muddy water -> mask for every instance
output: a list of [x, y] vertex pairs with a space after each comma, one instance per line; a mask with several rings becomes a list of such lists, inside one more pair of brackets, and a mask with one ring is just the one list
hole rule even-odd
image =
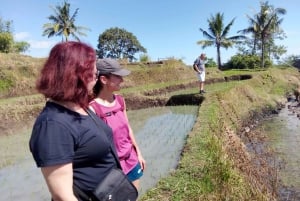
[[[174, 107], [170, 107], [151, 109], [139, 110], [140, 115], [136, 116], [134, 110], [128, 114], [131, 122], [132, 128], [135, 133], [136, 139], [143, 155], [147, 163], [147, 168], [141, 180], [141, 189], [140, 194], [143, 194], [145, 191], [154, 186], [161, 177], [165, 176], [175, 168], [178, 162], [187, 134], [192, 128], [195, 122], [198, 107], [194, 106], [178, 106]], [[138, 116], [145, 118], [137, 121]]]
[[[142, 194], [157, 183], [160, 178], [165, 176], [175, 168], [179, 159], [180, 153], [184, 144], [186, 136], [194, 124], [196, 117], [198, 107], [194, 106], [180, 106], [178, 107], [162, 107], [146, 109], [128, 112], [128, 116], [137, 141], [143, 154], [143, 155], [147, 162], [147, 168], [141, 181], [141, 194]], [[18, 164], [10, 166], [0, 169], [0, 200], [11, 201], [21, 200], [24, 201], [50, 201], [50, 196], [40, 170], [35, 165], [29, 152], [28, 152], [23, 160], [18, 161]]]
[[274, 148], [276, 155], [283, 165], [279, 172], [279, 178], [283, 183], [287, 187], [280, 189], [281, 200], [289, 201], [292, 200], [300, 200], [300, 120], [297, 114], [300, 114], [300, 108], [297, 102], [289, 102], [286, 107], [281, 110], [278, 116], [276, 116], [268, 120], [263, 123], [263, 129], [266, 133], [270, 140], [270, 145]]

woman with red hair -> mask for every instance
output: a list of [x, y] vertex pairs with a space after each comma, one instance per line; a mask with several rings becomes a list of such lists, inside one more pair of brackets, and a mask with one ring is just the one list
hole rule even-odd
[[[53, 47], [47, 60], [42, 68], [40, 76], [37, 81], [36, 87], [39, 92], [44, 95], [47, 100], [46, 104], [36, 120], [32, 132], [29, 145], [36, 164], [41, 170], [53, 200], [57, 201], [86, 200], [94, 200], [92, 193], [96, 186], [112, 168], [118, 167], [118, 163], [112, 154], [115, 150], [112, 139], [112, 131], [102, 120], [98, 120], [99, 127], [88, 114], [86, 110], [88, 106], [90, 95], [97, 79], [96, 58], [95, 50], [87, 44], [71, 41], [59, 43]], [[77, 194], [76, 190], [73, 191], [73, 183], [76, 189], [81, 189], [89, 198], [87, 199]]]

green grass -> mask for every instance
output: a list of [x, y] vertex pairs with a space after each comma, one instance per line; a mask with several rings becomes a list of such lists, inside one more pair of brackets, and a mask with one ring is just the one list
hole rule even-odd
[[[285, 94], [294, 88], [300, 86], [299, 73], [296, 69], [276, 67], [261, 71], [241, 71], [237, 70], [221, 71], [215, 68], [207, 68], [207, 79], [214, 78], [222, 78], [226, 76], [250, 74], [254, 77], [248, 80], [224, 82], [205, 85], [207, 93], [199, 109], [198, 117], [193, 129], [189, 135], [177, 169], [165, 178], [161, 179], [158, 185], [145, 194], [139, 201], [156, 200], [165, 201], [228, 200], [234, 201], [247, 200], [275, 200], [269, 190], [261, 191], [263, 184], [255, 175], [246, 173], [252, 171], [253, 167], [247, 158], [249, 154], [244, 148], [244, 144], [237, 133], [241, 127], [243, 121], [256, 112], [260, 112], [267, 107], [272, 108], [284, 100]], [[12, 55], [6, 60], [1, 60], [6, 56], [0, 53], [0, 75], [7, 73], [7, 69], [11, 68], [18, 75], [13, 78], [19, 78], [24, 86], [18, 85], [13, 87], [14, 94], [21, 97], [0, 99], [0, 115], [2, 122], [0, 126], [5, 128], [7, 122], [3, 120], [14, 120], [15, 125], [21, 125], [14, 130], [9, 130], [10, 133], [18, 132], [14, 135], [0, 137], [0, 149], [2, 161], [0, 167], [11, 164], [19, 160], [23, 153], [28, 152], [28, 135], [23, 135], [27, 128], [22, 128], [23, 120], [29, 119], [41, 109], [45, 101], [41, 95], [34, 95], [34, 79], [43, 60], [36, 60], [26, 57], [19, 59]], [[197, 81], [193, 70], [175, 59], [163, 65], [149, 67], [145, 64], [125, 66], [133, 71], [124, 81], [125, 88], [120, 91], [125, 95], [140, 96], [145, 92], [164, 88], [175, 85]], [[169, 98], [176, 95], [185, 94], [195, 95], [198, 91], [198, 85], [190, 88], [151, 96], [147, 98]], [[32, 66], [33, 77], [28, 77], [30, 71], [27, 66]], [[20, 62], [23, 58], [26, 62]]]
[[[254, 78], [249, 80], [218, 83], [206, 86], [209, 92], [205, 96], [205, 100], [203, 101], [199, 110], [198, 119], [187, 141], [180, 164], [177, 170], [167, 177], [162, 179], [157, 186], [140, 199], [141, 201], [152, 200], [166, 200], [170, 201], [195, 200], [257, 200], [266, 201], [275, 199], [272, 194], [272, 189], [261, 191], [263, 185], [255, 174], [248, 175], [238, 167], [249, 168], [250, 172], [255, 168], [251, 164], [247, 159], [248, 153], [243, 149], [243, 145], [241, 140], [236, 133], [244, 120], [248, 118], [252, 111], [261, 112], [264, 107], [275, 108], [277, 103], [284, 100], [285, 92], [290, 90], [292, 86], [296, 86], [300, 81], [297, 74], [294, 69], [271, 69], [268, 71], [261, 71], [253, 74]], [[245, 162], [239, 162], [242, 158]]]

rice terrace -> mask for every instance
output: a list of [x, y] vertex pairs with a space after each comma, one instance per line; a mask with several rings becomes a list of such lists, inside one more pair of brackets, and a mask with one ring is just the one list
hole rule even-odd
[[[282, 108], [288, 104], [288, 100], [296, 101], [297, 90], [300, 85], [299, 70], [293, 67], [275, 66], [266, 69], [234, 70], [223, 70], [213, 67], [207, 69], [207, 91], [206, 95], [199, 95], [197, 81], [191, 66], [187, 66], [179, 60], [171, 58], [162, 63], [151, 65], [142, 62], [137, 64], [123, 63], [125, 67], [131, 70], [132, 74], [127, 77], [120, 93], [125, 97], [129, 113], [132, 112], [131, 117], [137, 126], [148, 112], [138, 117], [138, 121], [134, 120], [134, 111], [154, 108], [192, 105], [196, 106], [196, 117], [186, 137], [176, 165], [168, 172], [163, 174], [157, 183], [144, 194], [139, 200], [295, 200], [299, 199], [299, 188], [289, 186], [278, 177], [282, 165], [277, 162], [276, 154], [266, 143], [269, 137], [262, 132], [256, 132], [255, 128], [266, 118], [279, 113]], [[28, 140], [33, 121], [45, 103], [45, 99], [35, 92], [34, 81], [44, 60], [15, 54], [0, 54], [1, 74], [6, 76], [10, 81], [9, 87], [2, 87], [0, 103], [1, 131], [0, 142], [1, 156], [0, 167], [4, 169], [15, 165], [20, 161], [30, 156], [28, 148]], [[293, 107], [295, 116], [299, 113], [298, 106], [295, 104], [288, 107]], [[175, 124], [169, 128], [175, 133], [177, 129]], [[155, 158], [151, 158], [147, 163], [155, 163]], [[12, 186], [10, 194], [14, 194], [14, 190]], [[158, 120], [162, 124], [167, 120]], [[168, 161], [162, 158], [156, 160]], [[159, 153], [156, 158], [160, 158]]]

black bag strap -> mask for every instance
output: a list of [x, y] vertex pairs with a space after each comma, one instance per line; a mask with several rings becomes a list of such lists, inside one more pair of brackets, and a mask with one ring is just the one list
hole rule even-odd
[[73, 191], [77, 199], [78, 197], [80, 200], [87, 201], [92, 201], [96, 199], [94, 199], [85, 192], [78, 187], [74, 182], [73, 184]]
[[[96, 115], [90, 108], [87, 108], [86, 111], [88, 114], [93, 120], [98, 127], [101, 128], [101, 127], [98, 121], [101, 121], [101, 119], [97, 116]], [[117, 163], [118, 167], [118, 168], [122, 170], [122, 168], [118, 157], [115, 148], [111, 142], [110, 144], [112, 152], [113, 155]], [[110, 142], [109, 139], [108, 141]]]

